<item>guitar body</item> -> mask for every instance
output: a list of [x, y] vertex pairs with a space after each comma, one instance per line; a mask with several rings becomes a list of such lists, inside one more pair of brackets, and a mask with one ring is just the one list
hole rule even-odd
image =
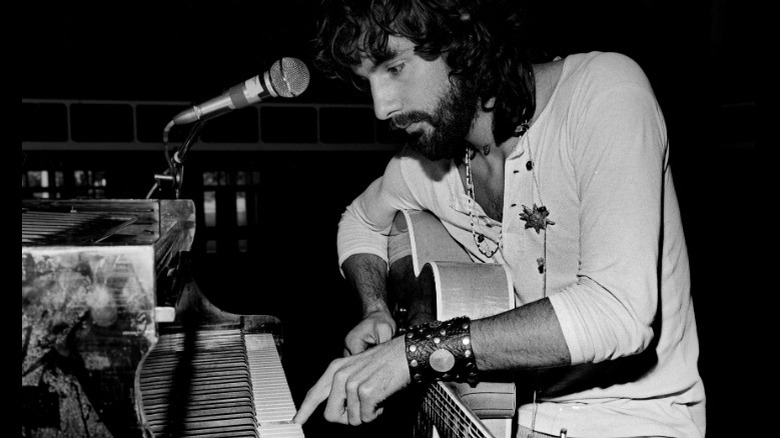
[[[458, 244], [435, 216], [426, 211], [400, 211], [396, 217], [390, 234], [389, 249], [391, 261], [389, 279], [390, 299], [400, 325], [419, 324], [433, 320], [442, 321], [465, 315], [476, 320], [515, 308], [515, 297], [510, 275], [501, 264], [474, 263], [466, 251]], [[429, 418], [434, 426], [434, 435], [442, 435], [446, 437], [481, 436], [459, 426], [457, 430], [442, 431], [452, 422], [450, 410], [460, 410], [459, 415], [474, 419], [476, 429], [483, 427], [492, 436], [498, 438], [512, 436], [512, 424], [516, 410], [515, 385], [509, 379], [483, 382], [473, 387], [465, 383], [438, 383], [425, 394], [425, 405], [442, 403], [429, 411], [428, 416], [447, 416], [447, 418]]]

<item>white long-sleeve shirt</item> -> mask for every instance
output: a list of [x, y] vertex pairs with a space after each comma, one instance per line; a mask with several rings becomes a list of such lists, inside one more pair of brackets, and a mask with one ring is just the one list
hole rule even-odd
[[[521, 425], [554, 435], [566, 427], [569, 436], [640, 436], [704, 437], [705, 429], [705, 392], [697, 367], [699, 347], [690, 286], [689, 264], [678, 204], [668, 162], [669, 149], [664, 118], [645, 75], [634, 61], [620, 54], [595, 52], [568, 56], [550, 101], [505, 161], [503, 222], [494, 221], [475, 203], [480, 231], [495, 243], [503, 233], [503, 248], [490, 260], [479, 252], [473, 240], [466, 191], [454, 160], [431, 162], [407, 150], [390, 161], [383, 176], [377, 179], [347, 208], [338, 227], [339, 264], [355, 253], [372, 253], [387, 260], [387, 235], [396, 212], [401, 209], [428, 210], [437, 216], [452, 235], [478, 261], [504, 263], [513, 277], [518, 306], [548, 296], [554, 308], [570, 352], [573, 366], [541, 375], [544, 386], [535, 405], [519, 405], [517, 418]], [[527, 226], [518, 214], [534, 205], [546, 207], [554, 224], [539, 232]], [[539, 271], [540, 259], [544, 262], [547, 277]]]

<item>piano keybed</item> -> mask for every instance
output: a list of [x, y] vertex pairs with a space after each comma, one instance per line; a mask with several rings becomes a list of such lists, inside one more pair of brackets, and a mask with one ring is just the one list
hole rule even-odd
[[159, 437], [171, 436], [208, 438], [227, 437], [293, 438], [303, 437], [301, 426], [290, 422], [296, 411], [287, 383], [273, 335], [269, 333], [245, 333], [238, 329], [203, 329], [193, 331], [163, 334], [145, 361], [141, 373], [141, 390], [145, 420], [154, 434]]

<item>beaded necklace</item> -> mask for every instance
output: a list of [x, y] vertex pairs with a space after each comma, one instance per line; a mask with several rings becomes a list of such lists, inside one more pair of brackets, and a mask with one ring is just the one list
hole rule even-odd
[[502, 245], [503, 239], [503, 231], [499, 229], [499, 237], [495, 247], [491, 250], [489, 247], [488, 241], [485, 237], [484, 233], [477, 233], [475, 225], [474, 210], [475, 194], [471, 166], [471, 156], [472, 150], [467, 148], [465, 153], [466, 181], [466, 187], [468, 198], [468, 209], [472, 236], [477, 247], [482, 254], [491, 259]]
[[[477, 232], [473, 205], [476, 199], [471, 166], [471, 156], [474, 150], [466, 148], [464, 160], [465, 163], [466, 189], [468, 197], [468, 209], [472, 236], [479, 251], [488, 258], [492, 258], [503, 246], [503, 226], [499, 231], [499, 236], [494, 248], [491, 250], [488, 240], [483, 232]], [[515, 135], [519, 136], [518, 143], [529, 128], [529, 121], [525, 120], [515, 130]], [[483, 147], [483, 154], [488, 155], [491, 146], [488, 145]]]

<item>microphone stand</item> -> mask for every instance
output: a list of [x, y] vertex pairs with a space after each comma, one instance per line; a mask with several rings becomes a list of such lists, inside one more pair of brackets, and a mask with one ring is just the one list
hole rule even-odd
[[166, 127], [163, 134], [163, 142], [165, 153], [165, 157], [168, 167], [162, 174], [155, 174], [155, 183], [148, 193], [145, 199], [150, 199], [154, 192], [161, 189], [161, 181], [166, 181], [170, 182], [174, 191], [174, 195], [175, 199], [179, 199], [184, 176], [184, 160], [198, 134], [205, 123], [205, 120], [198, 120], [193, 126], [184, 142], [171, 157], [168, 148], [168, 134], [174, 123], [171, 121]]

